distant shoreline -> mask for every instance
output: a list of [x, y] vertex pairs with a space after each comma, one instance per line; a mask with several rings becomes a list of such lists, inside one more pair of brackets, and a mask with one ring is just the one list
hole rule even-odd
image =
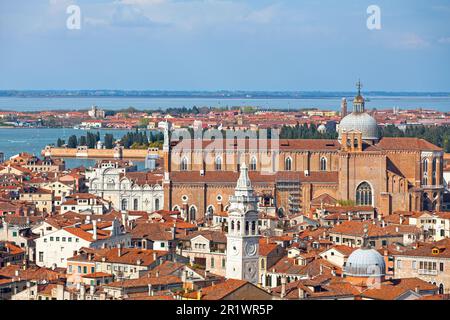
[[[0, 98], [133, 98], [176, 99], [300, 99], [329, 99], [347, 97], [352, 97], [356, 94], [352, 91], [176, 91], [122, 90], [0, 90]], [[399, 97], [450, 98], [450, 92], [416, 92], [418, 91], [406, 92], [372, 91], [368, 91], [363, 94], [368, 97], [384, 97], [388, 98]]]

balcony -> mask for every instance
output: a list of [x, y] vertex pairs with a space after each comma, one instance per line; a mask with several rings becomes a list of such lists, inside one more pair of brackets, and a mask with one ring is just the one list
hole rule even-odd
[[438, 271], [436, 270], [423, 269], [419, 269], [418, 272], [421, 275], [430, 275], [434, 276], [438, 274]]

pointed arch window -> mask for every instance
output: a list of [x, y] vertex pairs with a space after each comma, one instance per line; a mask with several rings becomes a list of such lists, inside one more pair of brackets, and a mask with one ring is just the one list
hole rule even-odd
[[358, 187], [356, 191], [356, 204], [360, 206], [371, 206], [373, 205], [372, 194], [373, 194], [371, 186], [366, 182], [362, 182]]
[[285, 171], [292, 171], [292, 159], [293, 158], [289, 157], [287, 159], [286, 157], [285, 164]]
[[321, 157], [320, 162], [320, 170], [323, 171], [327, 171], [327, 159], [325, 157]]
[[423, 170], [424, 174], [428, 172], [428, 166], [429, 162], [428, 159], [424, 159], [423, 162]]
[[215, 170], [218, 171], [222, 171], [222, 159], [220, 156], [216, 158], [215, 161]]
[[183, 157], [180, 164], [180, 171], [188, 171], [188, 161], [186, 157]]
[[256, 171], [257, 169], [257, 161], [256, 157], [252, 157], [250, 162], [250, 166], [249, 170], [252, 171]]
[[197, 210], [194, 206], [192, 206], [189, 211], [189, 213], [190, 221], [194, 221], [196, 220]]
[[133, 210], [136, 211], [138, 210], [138, 199], [134, 199], [133, 202]]

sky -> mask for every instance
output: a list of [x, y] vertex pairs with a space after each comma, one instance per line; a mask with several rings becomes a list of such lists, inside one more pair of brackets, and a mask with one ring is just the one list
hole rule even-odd
[[[419, 91], [450, 92], [450, 0], [283, 0], [87, 0], [0, 0], [0, 90], [94, 89], [155, 90], [233, 90], [286, 91], [353, 91], [359, 77], [367, 91]], [[371, 4], [380, 7], [381, 30], [370, 30], [367, 26], [368, 15], [367, 10]], [[81, 12], [80, 29], [67, 29], [67, 7], [77, 5]]]

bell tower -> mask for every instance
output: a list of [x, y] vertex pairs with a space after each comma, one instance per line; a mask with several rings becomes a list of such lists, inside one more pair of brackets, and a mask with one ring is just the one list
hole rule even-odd
[[237, 183], [234, 196], [230, 196], [230, 204], [228, 212], [229, 220], [227, 239], [227, 253], [226, 278], [233, 279], [245, 280], [254, 284], [258, 283], [259, 240], [258, 223], [258, 199], [255, 195], [248, 174], [248, 169], [245, 163], [240, 167], [240, 176]]

